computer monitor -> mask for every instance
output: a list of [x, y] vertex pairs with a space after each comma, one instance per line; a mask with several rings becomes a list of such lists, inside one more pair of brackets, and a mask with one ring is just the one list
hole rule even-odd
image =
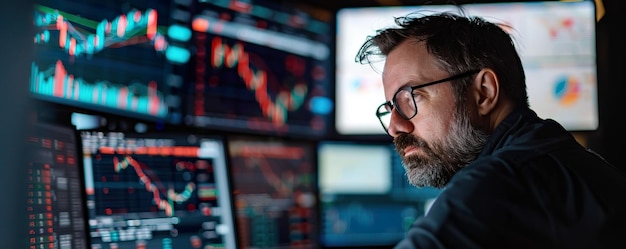
[[83, 146], [89, 226], [92, 248], [236, 248], [237, 246], [231, 190], [225, 147], [221, 138], [204, 135], [192, 135], [188, 133], [175, 133], [161, 132], [136, 134], [119, 132], [81, 131]]
[[27, 201], [26, 205], [29, 248], [89, 248], [89, 236], [87, 222], [86, 202], [84, 186], [82, 155], [80, 146], [81, 142], [77, 131], [73, 126], [59, 123], [38, 120], [31, 125], [27, 139], [27, 151], [28, 165], [26, 165], [27, 178], [26, 191]]
[[235, 197], [240, 248], [319, 248], [318, 226], [318, 211], [316, 175], [315, 148], [313, 142], [290, 140], [268, 137], [237, 136], [228, 138], [228, 146]]
[[[592, 131], [599, 128], [596, 38], [596, 22], [594, 1], [543, 1], [476, 3], [463, 5], [467, 14], [480, 16], [486, 19], [511, 26], [513, 29], [506, 29], [513, 37], [525, 68], [526, 80], [530, 105], [540, 117], [553, 119], [559, 122], [569, 131]], [[337, 13], [336, 78], [336, 114], [335, 125], [337, 133], [345, 136], [386, 135], [374, 114], [377, 107], [385, 101], [382, 85], [382, 75], [368, 66], [355, 62], [356, 53], [368, 35], [373, 35], [378, 28], [393, 26], [393, 17], [403, 16], [411, 12], [420, 11], [427, 14], [433, 11], [457, 11], [452, 5], [419, 5], [417, 6], [393, 6], [359, 7], [339, 9]], [[382, 70], [382, 62], [376, 67]]]
[[238, 0], [224, 1], [198, 1], [191, 14], [191, 39], [190, 50], [194, 51], [189, 62], [188, 88], [183, 97], [186, 102], [185, 123], [192, 126], [248, 133], [286, 136], [319, 137], [326, 135], [332, 128], [330, 121], [333, 104], [331, 84], [334, 70], [332, 68], [333, 16], [330, 11], [301, 5], [295, 2], [262, 0], [246, 1]]
[[77, 1], [63, 0], [35, 0], [33, 22], [37, 33], [33, 36], [34, 48], [34, 57], [31, 64], [30, 91], [34, 98], [63, 105], [70, 108], [147, 120], [171, 123], [180, 123], [182, 119], [182, 101], [178, 94], [182, 89], [189, 52], [181, 40], [189, 29], [179, 25], [174, 13], [179, 14], [173, 1], [161, 0], [98, 1], [94, 0]]
[[320, 240], [324, 248], [390, 248], [403, 238], [410, 225], [418, 218], [423, 216], [441, 190], [432, 188], [418, 188], [409, 184], [399, 157], [391, 143], [380, 142], [332, 141], [328, 140], [319, 142], [317, 151], [319, 172], [320, 210], [321, 229]]

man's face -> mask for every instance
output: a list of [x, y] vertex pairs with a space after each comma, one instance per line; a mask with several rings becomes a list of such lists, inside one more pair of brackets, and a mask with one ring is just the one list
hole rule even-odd
[[[487, 135], [472, 126], [469, 116], [470, 110], [464, 104], [457, 112], [451, 81], [418, 89], [413, 92], [418, 114], [410, 120], [403, 119], [396, 111], [392, 112], [389, 134], [393, 136], [397, 151], [401, 157], [410, 183], [418, 187], [429, 186], [440, 188], [444, 187], [455, 173], [476, 158], [486, 141]], [[447, 72], [437, 67], [436, 60], [427, 51], [424, 43], [411, 40], [402, 43], [387, 56], [383, 73], [383, 82], [386, 100], [391, 100], [400, 87], [407, 86], [416, 86], [451, 76]]]

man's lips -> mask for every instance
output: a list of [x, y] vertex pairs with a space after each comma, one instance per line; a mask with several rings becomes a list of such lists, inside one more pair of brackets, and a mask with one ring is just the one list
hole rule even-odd
[[409, 156], [410, 154], [417, 153], [419, 151], [419, 147], [413, 146], [408, 146], [403, 149], [403, 156]]

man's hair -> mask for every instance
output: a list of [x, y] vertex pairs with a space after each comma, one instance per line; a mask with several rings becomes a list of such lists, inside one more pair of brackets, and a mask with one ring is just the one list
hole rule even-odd
[[[375, 35], [369, 37], [359, 50], [355, 59], [359, 63], [372, 65], [376, 58], [385, 57], [399, 44], [408, 39], [425, 42], [426, 48], [439, 62], [438, 66], [449, 72], [451, 75], [465, 72], [476, 69], [490, 68], [495, 71], [500, 82], [501, 91], [513, 101], [516, 106], [528, 106], [528, 98], [526, 89], [525, 76], [521, 60], [510, 35], [502, 29], [506, 25], [489, 22], [480, 17], [465, 15], [463, 9], [459, 6], [459, 13], [444, 12], [427, 15], [419, 12], [414, 12], [402, 17], [394, 17], [396, 26], [378, 30]], [[465, 100], [465, 92], [472, 79], [466, 78], [452, 85], [458, 102]]]

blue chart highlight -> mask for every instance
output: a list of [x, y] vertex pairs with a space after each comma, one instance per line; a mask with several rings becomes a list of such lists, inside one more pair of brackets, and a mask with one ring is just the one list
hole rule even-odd
[[31, 92], [43, 95], [56, 97], [101, 106], [147, 114], [158, 117], [164, 117], [169, 113], [162, 94], [158, 92], [156, 82], [152, 81], [147, 84], [138, 84], [130, 86], [115, 84], [106, 81], [94, 82], [87, 82], [81, 78], [77, 78], [72, 74], [68, 74], [61, 60], [58, 60], [54, 67], [41, 71], [35, 63], [32, 64], [31, 88]]
[[581, 84], [580, 79], [573, 76], [562, 76], [555, 82], [553, 91], [554, 95], [559, 101], [563, 106], [569, 106], [575, 103], [580, 99], [581, 91]]

